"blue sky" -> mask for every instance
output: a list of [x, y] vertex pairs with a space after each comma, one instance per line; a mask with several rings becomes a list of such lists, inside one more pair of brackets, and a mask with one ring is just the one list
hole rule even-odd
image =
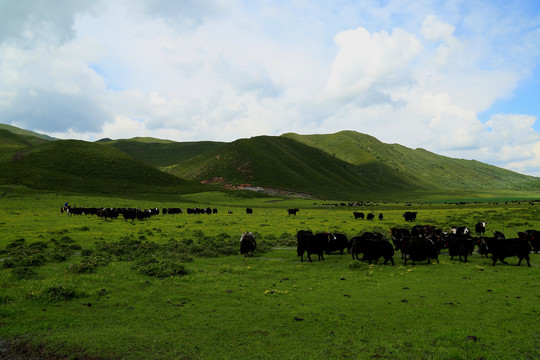
[[540, 68], [540, 1], [447, 0], [268, 1], [122, 0], [106, 1], [60, 0], [43, 2], [0, 0], [0, 122], [60, 137], [90, 140], [150, 136], [181, 141], [231, 141], [244, 137], [285, 133], [322, 134], [351, 129], [374, 136], [382, 141], [426, 149], [442, 155], [476, 160], [540, 177]]

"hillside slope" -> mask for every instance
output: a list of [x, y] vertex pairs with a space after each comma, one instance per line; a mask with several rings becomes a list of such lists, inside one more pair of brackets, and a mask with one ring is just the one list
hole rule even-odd
[[[179, 142], [149, 138], [136, 138], [124, 140], [103, 139], [94, 143], [72, 140], [48, 141], [38, 134], [5, 125], [0, 131], [0, 184], [22, 184], [33, 188], [98, 194], [179, 194], [228, 188], [261, 188], [265, 191], [286, 194], [294, 193], [334, 199], [420, 199], [434, 195], [475, 196], [483, 192], [498, 196], [505, 192], [517, 192], [540, 193], [540, 178], [528, 176], [474, 161], [449, 158], [420, 149], [412, 149], [396, 144], [385, 144], [373, 137], [351, 131], [322, 135], [301, 135], [290, 133], [279, 136], [261, 136], [229, 142]], [[211, 188], [204, 183], [215, 184]]]
[[49, 141], [52, 141], [57, 140], [56, 138], [46, 135], [23, 129], [13, 126], [5, 124], [0, 124], [0, 130], [6, 130], [14, 134], [26, 136], [33, 137]]
[[301, 135], [290, 133], [281, 135], [332, 154], [341, 160], [360, 166], [366, 163], [382, 165], [398, 172], [403, 178], [423, 186], [490, 191], [495, 190], [540, 190], [540, 179], [525, 175], [472, 160], [455, 159], [435, 154], [423, 149], [411, 149], [398, 144], [385, 144], [373, 137], [352, 131], [344, 131], [333, 134], [325, 135]]
[[32, 188], [87, 193], [110, 194], [163, 193], [185, 193], [202, 191], [205, 187], [200, 184], [194, 184], [162, 172], [110, 146], [99, 144], [73, 140], [58, 140], [53, 142], [14, 149], [2, 150], [0, 158], [0, 184], [21, 184]]
[[339, 159], [326, 152], [285, 137], [258, 136], [253, 138], [238, 140], [205, 154], [166, 169], [166, 171], [186, 179], [236, 185], [247, 184], [327, 197], [357, 196], [380, 192], [392, 192], [416, 190], [427, 190], [421, 185], [415, 184], [395, 171], [383, 165], [370, 162], [355, 165]]
[[206, 152], [214, 150], [222, 146], [225, 143], [205, 141], [195, 142], [181, 142], [165, 141], [157, 139], [147, 138], [135, 138], [124, 140], [116, 140], [105, 142], [105, 144], [112, 146], [132, 156], [137, 159], [155, 167], [163, 167], [170, 166], [195, 157]]
[[2, 129], [0, 127], [0, 146], [27, 146], [44, 143], [48, 142], [48, 140], [30, 135], [26, 135], [14, 133], [8, 130]]

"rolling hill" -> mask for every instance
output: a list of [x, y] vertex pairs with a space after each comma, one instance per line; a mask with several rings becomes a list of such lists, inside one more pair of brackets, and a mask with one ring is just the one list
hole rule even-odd
[[0, 184], [20, 184], [31, 188], [80, 193], [103, 194], [143, 194], [147, 193], [162, 194], [168, 193], [177, 194], [198, 192], [206, 190], [204, 185], [187, 181], [163, 172], [134, 158], [127, 154], [113, 147], [107, 145], [75, 140], [58, 140], [35, 145], [0, 147]]
[[186, 160], [188, 160], [198, 155], [221, 147], [225, 143], [205, 141], [195, 142], [180, 142], [168, 141], [151, 138], [135, 138], [124, 140], [112, 140], [105, 143], [110, 145], [146, 163], [155, 167], [162, 167], [174, 165]]
[[420, 199], [436, 196], [477, 196], [483, 193], [495, 195], [510, 192], [540, 193], [540, 178], [531, 177], [475, 161], [455, 159], [438, 155], [422, 149], [412, 149], [396, 144], [385, 144], [373, 137], [350, 131], [324, 135], [302, 135], [290, 133], [279, 136], [260, 136], [228, 143], [207, 141], [195, 142], [178, 142], [149, 138], [139, 138], [115, 140], [105, 139], [93, 143], [73, 140], [50, 141], [21, 130], [16, 133], [0, 128], [0, 184], [21, 184], [33, 188], [86, 193], [128, 194], [153, 193], [159, 194], [172, 193], [178, 194], [227, 188], [256, 190], [261, 192], [339, 199]]
[[411, 149], [398, 144], [385, 144], [371, 136], [351, 131], [344, 131], [333, 134], [327, 135], [301, 135], [290, 133], [281, 135], [332, 154], [337, 158], [355, 165], [371, 164], [375, 163], [383, 165], [401, 174], [401, 176], [415, 183], [430, 187], [457, 188], [475, 190], [523, 190], [540, 189], [539, 183], [540, 179], [524, 175], [473, 160], [456, 159], [438, 155], [423, 149]]
[[391, 191], [396, 192], [407, 190], [426, 190], [382, 165], [378, 164], [366, 163], [359, 166], [341, 160], [324, 151], [306, 145], [285, 137], [260, 136], [249, 139], [240, 139], [213, 151], [202, 154], [192, 159], [170, 167], [164, 170], [180, 177], [191, 180], [255, 187], [264, 187], [317, 196], [332, 197], [339, 197]]
[[402, 195], [411, 198], [434, 194], [540, 190], [540, 179], [520, 174], [474, 161], [454, 159], [434, 154], [422, 149], [413, 150], [397, 144], [385, 144], [370, 136], [347, 131], [328, 135], [308, 135], [288, 134], [278, 137], [264, 136], [238, 140], [164, 170], [186, 179], [234, 185], [247, 184], [251, 187], [273, 188], [331, 198], [370, 197], [398, 198]]
[[5, 124], [0, 124], [0, 130], [6, 130], [14, 134], [18, 135], [22, 135], [50, 141], [58, 140], [56, 138], [46, 135], [23, 129], [13, 126]]

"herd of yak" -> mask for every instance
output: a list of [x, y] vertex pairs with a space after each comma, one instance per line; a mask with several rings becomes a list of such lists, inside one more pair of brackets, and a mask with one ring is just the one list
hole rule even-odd
[[[342, 255], [345, 250], [351, 254], [353, 259], [368, 261], [370, 265], [383, 257], [385, 265], [389, 261], [394, 265], [394, 252], [399, 250], [405, 265], [410, 260], [414, 266], [416, 261], [439, 262], [438, 257], [442, 250], [446, 249], [452, 261], [455, 256], [465, 263], [477, 246], [479, 254], [487, 257], [491, 254], [494, 266], [499, 261], [506, 264], [505, 258], [517, 256], [519, 260], [518, 267], [524, 259], [530, 267], [530, 253], [540, 251], [540, 231], [530, 230], [518, 233], [518, 237], [506, 239], [503, 233], [498, 231], [493, 232], [493, 236], [485, 236], [486, 222], [478, 222], [475, 227], [477, 237], [472, 237], [469, 227], [455, 227], [446, 232], [429, 225], [414, 225], [411, 230], [396, 227], [391, 229], [391, 241], [382, 234], [374, 232], [366, 232], [349, 240], [345, 234], [327, 233], [314, 233], [308, 230], [301, 230], [297, 232], [297, 254], [303, 262], [305, 253], [311, 263], [311, 254], [316, 254], [319, 260], [324, 260], [324, 254], [330, 254], [335, 251], [340, 251]], [[133, 208], [82, 208], [63, 206], [60, 211], [73, 215], [95, 215], [104, 219], [115, 219], [122, 215], [125, 220], [143, 220], [160, 213], [159, 208], [141, 210]], [[240, 240], [240, 253], [246, 256], [252, 255], [257, 245], [253, 233], [244, 233]], [[186, 214], [216, 214], [218, 209], [204, 208], [188, 208]], [[182, 214], [183, 210], [179, 208], [162, 208], [161, 214]], [[417, 212], [406, 212], [402, 215], [406, 221], [415, 221]], [[364, 213], [353, 212], [355, 219], [364, 218]], [[288, 215], [296, 215], [299, 209], [288, 209]], [[254, 209], [246, 208], [246, 214], [252, 214]], [[372, 221], [373, 216], [366, 217]], [[382, 219], [381, 213], [378, 219]], [[361, 260], [358, 254], [362, 254]]]
[[[479, 254], [487, 257], [491, 254], [494, 266], [499, 261], [506, 264], [506, 258], [515, 256], [519, 258], [518, 267], [524, 259], [530, 268], [530, 254], [533, 250], [536, 254], [540, 249], [540, 231], [530, 230], [519, 232], [517, 238], [506, 239], [503, 233], [499, 231], [493, 232], [493, 236], [485, 236], [486, 222], [478, 222], [475, 228], [478, 237], [473, 237], [468, 227], [454, 227], [450, 231], [445, 232], [430, 225], [414, 225], [411, 230], [395, 227], [390, 230], [391, 236], [391, 241], [382, 234], [373, 232], [366, 232], [359, 236], [348, 239], [345, 234], [325, 233], [314, 234], [310, 231], [303, 230], [297, 231], [297, 253], [301, 261], [306, 252], [308, 260], [312, 262], [311, 255], [316, 254], [319, 260], [324, 260], [324, 254], [330, 254], [334, 251], [339, 251], [343, 254], [346, 248], [351, 254], [352, 258], [367, 261], [371, 264], [383, 257], [385, 265], [389, 260], [394, 265], [394, 251], [400, 251], [405, 265], [410, 260], [414, 266], [416, 261], [439, 262], [438, 257], [442, 250], [446, 249], [451, 259], [458, 257], [460, 261], [467, 262], [468, 256], [472, 255], [476, 246]], [[358, 258], [361, 253], [363, 258]]]

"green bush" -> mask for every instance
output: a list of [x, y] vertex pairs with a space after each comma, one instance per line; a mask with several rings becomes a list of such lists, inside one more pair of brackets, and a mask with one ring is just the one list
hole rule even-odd
[[38, 249], [43, 250], [47, 248], [48, 246], [48, 244], [46, 242], [42, 241], [39, 241], [32, 243], [28, 245], [28, 248], [33, 249]]
[[79, 263], [70, 265], [68, 270], [72, 273], [79, 274], [84, 274], [93, 273], [96, 271], [97, 265], [87, 260], [83, 260]]
[[38, 274], [30, 267], [17, 267], [12, 269], [11, 274], [12, 278], [19, 280], [33, 279], [36, 278]]
[[43, 296], [50, 302], [68, 301], [77, 298], [78, 296], [76, 292], [72, 287], [57, 286], [49, 287], [49, 288], [43, 292]]
[[69, 236], [65, 235], [60, 238], [60, 242], [65, 244], [69, 244], [74, 243], [74, 240]]
[[48, 259], [55, 262], [62, 262], [67, 260], [67, 256], [63, 253], [57, 252], [50, 252], [52, 253], [48, 254]]
[[133, 264], [132, 268], [142, 274], [148, 276], [160, 278], [163, 278], [175, 276], [181, 276], [186, 275], [188, 271], [182, 261], [177, 259], [161, 259], [154, 256], [150, 256], [148, 257], [139, 259]]

